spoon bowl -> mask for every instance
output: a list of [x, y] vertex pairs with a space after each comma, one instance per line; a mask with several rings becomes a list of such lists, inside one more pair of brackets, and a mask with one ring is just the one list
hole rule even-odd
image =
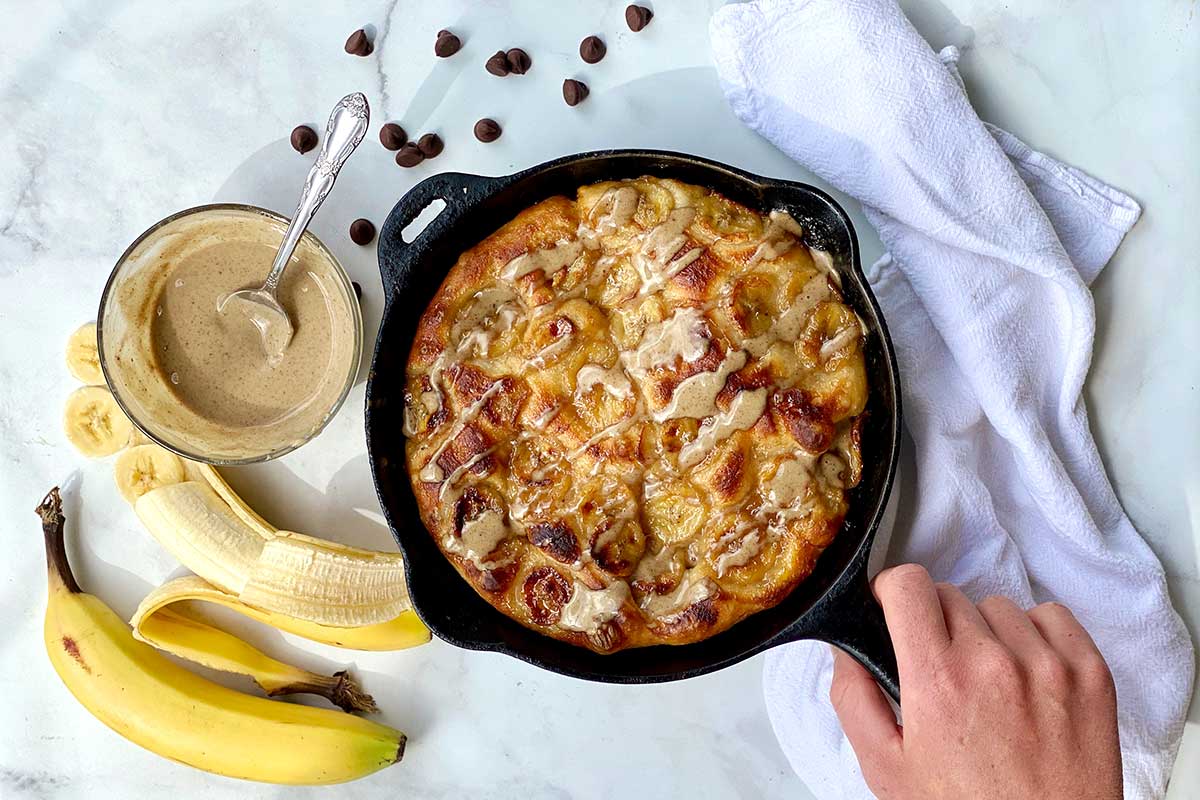
[[239, 313], [247, 318], [259, 332], [269, 365], [275, 366], [282, 361], [283, 355], [293, 336], [294, 329], [289, 316], [273, 292], [260, 287], [259, 289], [243, 289], [232, 293], [223, 298], [218, 305], [218, 312], [222, 314]]

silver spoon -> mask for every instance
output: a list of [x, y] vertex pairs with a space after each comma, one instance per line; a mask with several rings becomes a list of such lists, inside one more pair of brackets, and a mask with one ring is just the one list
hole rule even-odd
[[278, 364], [293, 336], [294, 330], [291, 320], [277, 298], [278, 284], [304, 231], [333, 186], [341, 167], [364, 138], [369, 123], [369, 106], [363, 93], [353, 93], [342, 98], [334, 108], [328, 120], [324, 139], [316, 160], [307, 177], [299, 202], [275, 257], [271, 270], [261, 288], [235, 291], [222, 299], [218, 305], [218, 312], [223, 314], [235, 310], [245, 315], [259, 331], [269, 364]]

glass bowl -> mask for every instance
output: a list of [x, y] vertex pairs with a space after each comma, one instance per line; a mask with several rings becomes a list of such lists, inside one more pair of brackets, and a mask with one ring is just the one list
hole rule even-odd
[[[140, 235], [119, 258], [104, 288], [97, 317], [97, 342], [100, 365], [114, 398], [133, 424], [154, 442], [186, 458], [215, 465], [239, 465], [271, 460], [290, 452], [314, 438], [340, 409], [356, 379], [363, 343], [363, 323], [360, 307], [347, 273], [329, 249], [311, 231], [303, 234], [296, 251], [325, 263], [332, 278], [331, 283], [350, 314], [348, 348], [337, 355], [339, 365], [344, 358], [344, 380], [336, 393], [332, 391], [342, 369], [332, 369], [326, 386], [333, 401], [314, 425], [287, 415], [266, 425], [243, 429], [230, 428], [216, 434], [219, 425], [205, 421], [172, 394], [154, 360], [149, 310], [159, 294], [164, 269], [190, 245], [197, 248], [220, 239], [213, 223], [247, 224], [276, 245], [281, 242], [289, 220], [271, 211], [247, 204], [210, 204], [186, 209], [164, 218]], [[263, 264], [264, 277], [270, 265]]]

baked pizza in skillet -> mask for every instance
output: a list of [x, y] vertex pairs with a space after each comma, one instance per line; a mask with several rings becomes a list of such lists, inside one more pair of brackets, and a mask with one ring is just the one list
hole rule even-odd
[[407, 465], [423, 521], [448, 559], [481, 596], [506, 615], [545, 634], [603, 653], [639, 646], [693, 642], [714, 635], [749, 615], [779, 602], [806, 576], [843, 523], [848, 490], [860, 480], [860, 417], [867, 398], [862, 322], [843, 301], [828, 255], [802, 245], [800, 225], [784, 212], [761, 214], [709, 190], [668, 179], [645, 177], [581, 187], [575, 198], [553, 197], [531, 207], [459, 258], [419, 322], [406, 376]]

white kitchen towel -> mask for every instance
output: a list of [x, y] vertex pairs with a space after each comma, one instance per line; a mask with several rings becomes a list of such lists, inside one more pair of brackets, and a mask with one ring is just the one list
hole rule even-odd
[[[1162, 567], [1120, 508], [1090, 433], [1081, 389], [1091, 359], [1095, 319], [1089, 285], [1141, 213], [1137, 204], [1125, 195], [1022, 144], [1012, 135], [981, 122], [969, 103], [955, 69], [956, 50], [934, 53], [892, 0], [759, 0], [721, 8], [710, 23], [713, 53], [729, 102], [740, 119], [799, 162], [859, 201], [889, 253], [869, 271], [898, 351], [906, 428], [915, 446], [916, 473], [903, 476], [915, 499], [911, 526], [894, 532], [887, 563], [919, 562], [937, 579], [957, 583], [975, 600], [1002, 593], [1025, 607], [1055, 599], [1071, 608], [1099, 644], [1116, 678], [1126, 797], [1157, 797], [1165, 791], [1191, 692], [1195, 658], [1186, 630], [1171, 605]], [[827, 646], [806, 641], [768, 655], [763, 686], [775, 731], [795, 771], [822, 797], [870, 796], [827, 697], [832, 666]]]

